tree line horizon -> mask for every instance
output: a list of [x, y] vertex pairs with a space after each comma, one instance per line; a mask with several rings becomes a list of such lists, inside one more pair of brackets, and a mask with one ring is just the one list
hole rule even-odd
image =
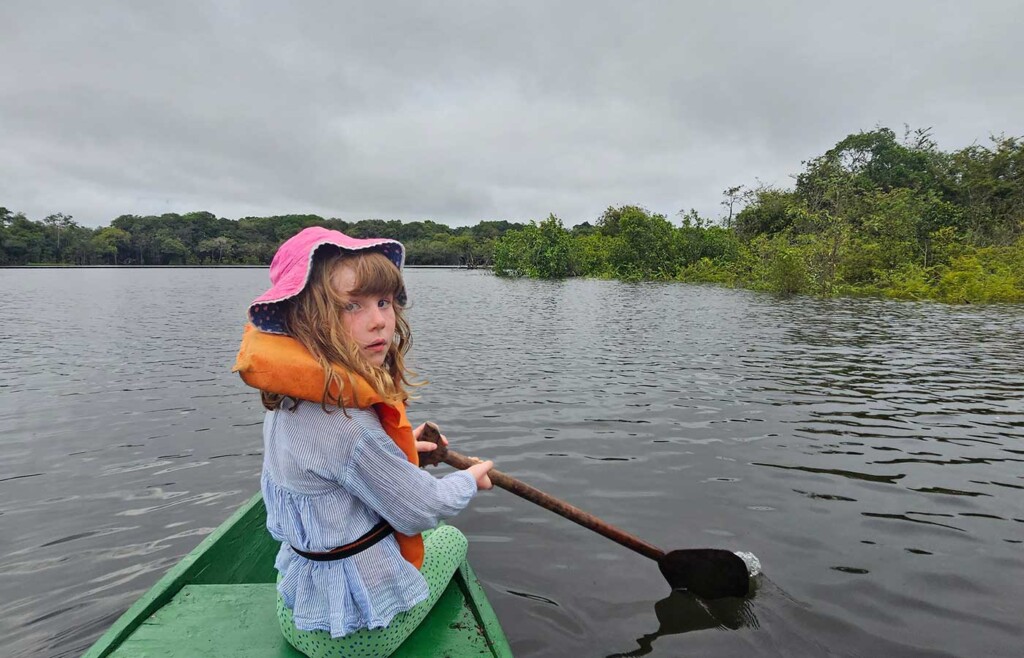
[[679, 212], [680, 225], [639, 205], [611, 206], [599, 217], [566, 229], [557, 215], [531, 222], [482, 221], [473, 226], [451, 227], [439, 222], [368, 219], [353, 222], [307, 214], [226, 219], [205, 211], [154, 216], [122, 215], [97, 229], [80, 226], [68, 215], [58, 213], [36, 221], [0, 206], [0, 265], [55, 264], [82, 265], [167, 265], [268, 264], [280, 243], [304, 227], [320, 225], [358, 237], [390, 237], [406, 244], [408, 265], [490, 266], [498, 276], [553, 278], [584, 276], [637, 281], [670, 280], [739, 286], [788, 294], [863, 295], [958, 302], [1024, 302], [1024, 138], [993, 136], [989, 146], [975, 144], [949, 153], [939, 149], [928, 129], [906, 130], [901, 138], [888, 127], [848, 135], [822, 155], [804, 162], [793, 187], [735, 185], [723, 191], [722, 216], [713, 220], [692, 210]]

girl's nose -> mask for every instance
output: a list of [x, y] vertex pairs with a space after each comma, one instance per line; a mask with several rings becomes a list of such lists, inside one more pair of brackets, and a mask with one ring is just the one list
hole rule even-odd
[[371, 320], [371, 328], [376, 329], [384, 326], [385, 322], [384, 314], [382, 309], [378, 307], [374, 306], [372, 311]]

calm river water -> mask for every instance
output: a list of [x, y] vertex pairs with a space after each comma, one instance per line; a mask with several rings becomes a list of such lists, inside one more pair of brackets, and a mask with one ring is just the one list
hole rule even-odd
[[[471, 539], [470, 556], [518, 656], [1020, 656], [1024, 637], [1024, 306], [959, 307], [866, 300], [787, 299], [713, 287], [576, 280], [563, 282], [504, 281], [482, 272], [411, 270], [408, 274], [415, 339], [413, 366], [430, 382], [409, 412], [414, 421], [435, 419], [461, 452], [494, 458], [500, 468], [666, 548], [712, 546], [757, 553], [765, 572], [748, 600], [703, 603], [683, 593], [671, 594], [654, 563], [500, 490], [481, 495], [455, 522]], [[262, 407], [230, 371], [247, 303], [266, 287], [266, 269], [0, 270], [0, 533], [0, 653], [10, 656], [78, 656], [146, 588], [259, 488]]]

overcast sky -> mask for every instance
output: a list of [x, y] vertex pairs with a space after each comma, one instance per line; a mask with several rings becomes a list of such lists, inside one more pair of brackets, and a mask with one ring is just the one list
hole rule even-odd
[[688, 207], [717, 218], [723, 188], [762, 183], [790, 186], [803, 160], [819, 155], [850, 133], [877, 127], [930, 127], [943, 150], [987, 142], [990, 134], [1024, 135], [1023, 3], [1014, 1], [758, 2], [287, 2], [61, 2], [1, 0], [0, 5], [0, 205], [35, 219], [61, 211], [87, 226], [104, 225], [118, 215], [207, 210], [223, 217], [309, 212], [338, 218], [432, 219], [455, 226], [487, 219], [530, 220], [556, 213], [568, 225], [595, 220], [608, 205], [637, 204], [669, 216]]

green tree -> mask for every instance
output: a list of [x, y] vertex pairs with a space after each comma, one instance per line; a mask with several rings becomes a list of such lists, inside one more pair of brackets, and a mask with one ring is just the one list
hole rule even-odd
[[573, 274], [572, 259], [573, 245], [571, 237], [559, 218], [551, 213], [548, 218], [542, 221], [538, 226], [540, 240], [534, 247], [532, 254], [532, 264], [537, 276], [548, 279], [557, 278], [563, 278]]
[[976, 145], [965, 148], [953, 154], [950, 159], [950, 201], [962, 210], [963, 227], [971, 240], [980, 244], [1011, 244], [1024, 234], [1024, 138], [999, 136], [992, 139], [993, 148]]
[[726, 227], [732, 227], [734, 215], [741, 210], [741, 206], [750, 200], [752, 194], [741, 185], [727, 187], [722, 193], [724, 198], [721, 204], [727, 212], [724, 222]]
[[611, 266], [618, 277], [628, 280], [666, 279], [674, 277], [679, 268], [676, 232], [673, 226], [663, 215], [651, 214], [645, 209], [635, 206], [624, 206], [618, 210], [616, 219], [617, 229], [611, 249], [610, 260]]
[[115, 265], [119, 264], [118, 258], [120, 251], [129, 247], [131, 240], [131, 235], [125, 231], [112, 226], [99, 229], [92, 237], [93, 248], [98, 257], [106, 263]]
[[612, 249], [615, 238], [608, 237], [595, 231], [589, 231], [578, 234], [574, 237], [574, 268], [577, 273], [589, 276], [604, 277], [612, 277], [616, 274], [611, 267]]
[[552, 214], [547, 218], [538, 224], [533, 222], [519, 230], [514, 229], [507, 232], [495, 242], [493, 256], [493, 271], [500, 276], [528, 276], [537, 278], [552, 279], [564, 278], [574, 274], [573, 261], [574, 244], [570, 235], [559, 218]]
[[187, 248], [180, 238], [176, 236], [169, 231], [162, 230], [157, 232], [155, 239], [154, 250], [157, 254], [159, 259], [159, 263], [164, 265], [171, 264], [181, 265], [185, 262], [188, 252]]
[[785, 230], [793, 225], [796, 215], [793, 209], [800, 204], [795, 193], [768, 186], [761, 186], [753, 191], [751, 203], [741, 210], [735, 218], [734, 226], [737, 233], [742, 237], [748, 239], [761, 234], [767, 234], [771, 235]]
[[12, 214], [8, 211], [5, 221], [3, 243], [4, 263], [11, 265], [22, 265], [32, 263], [45, 262], [50, 254], [50, 246], [47, 239], [47, 229], [42, 223], [29, 221], [21, 212]]
[[213, 238], [207, 238], [199, 242], [195, 250], [196, 255], [204, 262], [217, 263], [223, 263], [226, 256], [230, 256], [232, 250], [235, 242], [226, 236], [221, 235]]
[[797, 193], [809, 203], [813, 209], [823, 208], [836, 212], [844, 209], [842, 197], [856, 192], [876, 190], [886, 192], [898, 188], [919, 189], [935, 186], [935, 170], [933, 166], [934, 142], [927, 138], [927, 131], [919, 133], [919, 137], [911, 148], [900, 143], [890, 128], [879, 129], [849, 135], [820, 157], [809, 162], [807, 170], [797, 177]]
[[51, 250], [51, 257], [54, 262], [62, 262], [61, 254], [62, 252], [62, 242], [61, 238], [62, 232], [66, 232], [71, 227], [75, 225], [71, 216], [60, 213], [56, 213], [48, 216], [43, 219], [43, 224], [50, 228], [53, 233], [53, 240]]
[[6, 244], [8, 237], [8, 226], [13, 222], [13, 213], [5, 207], [0, 207], [0, 265], [8, 265], [9, 257], [7, 253]]
[[539, 241], [538, 230], [534, 222], [519, 229], [509, 231], [495, 241], [492, 257], [493, 271], [497, 276], [506, 277], [532, 276], [529, 258], [533, 243]]

